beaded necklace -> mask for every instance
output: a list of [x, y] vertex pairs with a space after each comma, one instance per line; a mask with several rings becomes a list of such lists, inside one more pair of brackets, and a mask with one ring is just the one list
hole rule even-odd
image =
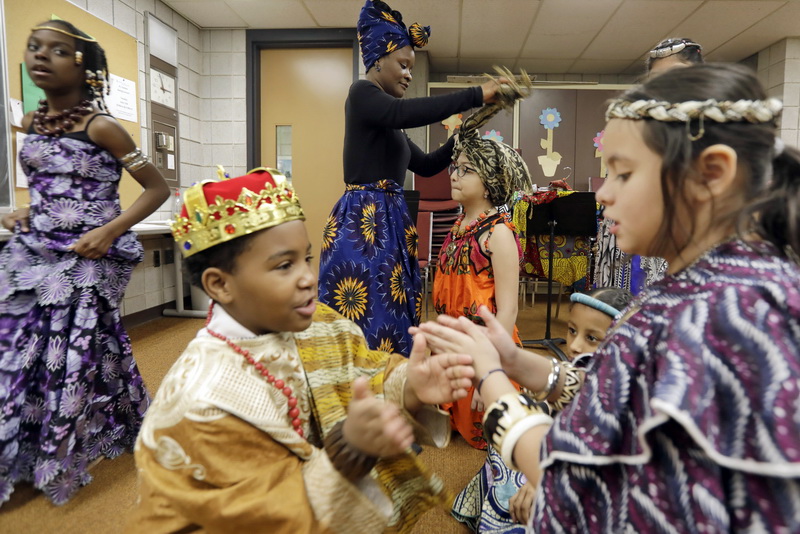
[[462, 229], [461, 224], [466, 215], [464, 212], [458, 216], [451, 229], [451, 232], [453, 237], [447, 248], [447, 254], [452, 256], [457, 247], [456, 241], [461, 239], [466, 236], [472, 234], [476, 230], [480, 223], [488, 217], [493, 208], [489, 208], [483, 212], [474, 220], [469, 223], [466, 227]]
[[207, 316], [205, 326], [208, 333], [212, 336], [223, 341], [237, 353], [244, 357], [267, 381], [286, 396], [289, 409], [288, 413], [292, 426], [299, 436], [303, 438], [304, 434], [302, 427], [302, 423], [299, 417], [300, 411], [297, 405], [298, 399], [293, 393], [292, 388], [286, 385], [283, 380], [277, 379], [270, 372], [262, 363], [255, 360], [249, 351], [239, 346], [227, 337], [210, 329], [209, 324], [211, 320], [214, 303], [213, 300], [209, 306], [209, 310]]
[[[42, 99], [34, 113], [33, 120], [34, 130], [44, 135], [57, 137], [72, 129], [77, 121], [82, 117], [92, 113], [94, 109], [92, 102], [88, 99], [84, 99], [70, 109], [66, 109], [59, 113], [52, 115], [46, 115], [49, 108], [47, 100]], [[47, 125], [52, 123], [54, 127], [50, 128]]]
[[466, 214], [462, 213], [458, 216], [451, 230], [454, 236], [460, 238], [474, 230], [480, 222], [487, 218], [490, 213], [494, 208], [489, 208], [480, 214], [476, 219], [472, 221], [463, 229], [461, 229], [461, 225]]

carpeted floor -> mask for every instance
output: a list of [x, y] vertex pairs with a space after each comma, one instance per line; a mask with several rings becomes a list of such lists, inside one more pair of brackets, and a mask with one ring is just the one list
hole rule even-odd
[[[9, 502], [0, 509], [0, 533], [13, 534], [28, 532], [70, 534], [111, 534], [121, 532], [127, 515], [135, 502], [135, 469], [132, 454], [124, 454], [113, 460], [104, 460], [92, 469], [93, 482], [80, 490], [74, 498], [64, 506], [56, 507], [40, 494], [27, 485], [18, 486]], [[133, 351], [146, 384], [152, 393], [156, 390], [166, 372], [204, 322], [198, 319], [162, 318], [131, 329], [129, 333], [133, 342]], [[472, 448], [455, 434], [453, 441], [446, 449], [425, 448], [422, 457], [444, 481], [448, 489], [455, 495], [466, 484], [482, 465], [485, 454]], [[544, 337], [546, 301], [544, 296], [537, 295], [535, 307], [521, 308], [517, 324], [523, 339], [538, 339]], [[444, 534], [469, 532], [443, 510], [433, 510], [424, 516], [414, 530], [414, 534]], [[566, 304], [557, 318], [555, 305], [552, 310], [551, 337], [566, 337]]]

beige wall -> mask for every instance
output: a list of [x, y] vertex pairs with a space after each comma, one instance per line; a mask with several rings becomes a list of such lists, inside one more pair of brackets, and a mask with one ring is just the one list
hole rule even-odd
[[769, 96], [783, 99], [784, 107], [781, 119], [781, 136], [784, 142], [788, 145], [797, 147], [800, 143], [800, 112], [800, 38], [787, 38], [772, 45], [758, 54], [757, 71], [759, 79], [766, 88]]

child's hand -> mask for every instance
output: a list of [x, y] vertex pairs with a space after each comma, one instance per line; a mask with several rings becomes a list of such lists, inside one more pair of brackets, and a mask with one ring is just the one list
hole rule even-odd
[[436, 352], [468, 354], [472, 356], [475, 373], [473, 377], [474, 382], [484, 375], [491, 369], [501, 367], [501, 362], [499, 354], [486, 333], [486, 328], [476, 325], [465, 317], [456, 318], [440, 315], [436, 322], [427, 322], [420, 325], [415, 331], [422, 332], [425, 336], [426, 340]]
[[415, 336], [408, 364], [406, 387], [404, 393], [404, 404], [407, 410], [413, 413], [419, 409], [422, 404], [436, 404], [455, 401], [466, 397], [475, 372], [471, 365], [473, 359], [466, 353], [446, 353], [431, 355], [427, 355], [426, 337], [418, 332]]
[[72, 245], [67, 248], [84, 257], [91, 259], [98, 259], [106, 255], [113, 242], [116, 237], [113, 233], [104, 227], [100, 227], [89, 231], [83, 235]]
[[504, 369], [513, 368], [518, 352], [518, 347], [509, 333], [486, 306], [483, 305], [478, 308], [478, 314], [483, 320], [486, 327], [483, 331], [490, 340], [499, 353], [502, 365]]
[[29, 220], [30, 208], [24, 207], [26, 208], [21, 208], [10, 213], [3, 215], [0, 223], [6, 229], [10, 231], [14, 229], [16, 222], [20, 222], [20, 230], [25, 233], [29, 232]]
[[412, 444], [414, 437], [412, 428], [402, 415], [398, 407], [382, 400], [375, 398], [369, 390], [366, 378], [361, 377], [352, 382], [353, 397], [348, 408], [348, 413], [343, 426], [343, 437], [349, 444], [367, 455], [379, 457], [390, 457], [402, 453]]
[[471, 401], [471, 410], [477, 412], [485, 412], [485, 406], [479, 392], [475, 388]]
[[527, 524], [530, 514], [535, 494], [535, 488], [530, 482], [526, 482], [509, 500], [509, 510], [513, 521], [522, 524]]

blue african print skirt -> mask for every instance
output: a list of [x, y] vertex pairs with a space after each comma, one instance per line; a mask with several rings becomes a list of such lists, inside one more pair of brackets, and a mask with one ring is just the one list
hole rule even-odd
[[456, 497], [451, 512], [452, 516], [464, 524], [474, 532], [487, 533], [524, 534], [527, 530], [523, 524], [513, 523], [509, 509], [509, 501], [526, 482], [526, 478], [522, 473], [509, 469], [503, 461], [500, 455], [493, 447], [489, 445], [487, 458], [482, 468]]
[[410, 355], [412, 341], [408, 328], [419, 324], [421, 307], [421, 281], [417, 255], [417, 232], [404, 199], [401, 186], [389, 179], [370, 184], [362, 185], [350, 184], [328, 218], [323, 235], [319, 279], [319, 300], [337, 311], [360, 326], [371, 349]]

